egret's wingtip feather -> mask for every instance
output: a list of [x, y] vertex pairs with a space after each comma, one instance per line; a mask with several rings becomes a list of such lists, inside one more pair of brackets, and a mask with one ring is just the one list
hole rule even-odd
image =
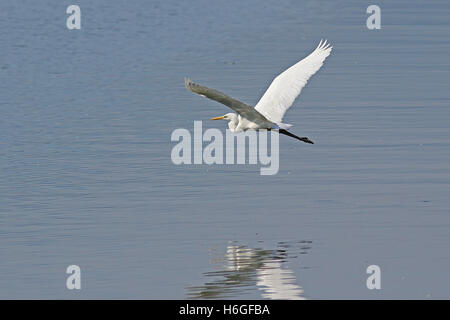
[[191, 91], [193, 91], [193, 89], [196, 85], [189, 77], [185, 77], [185, 84], [186, 88], [190, 90]]
[[321, 50], [327, 50], [332, 47], [331, 46], [330, 42], [326, 39], [321, 39], [319, 43], [319, 44], [316, 49]]
[[323, 39], [321, 39], [319, 43], [319, 44], [316, 49], [321, 47]]
[[317, 49], [324, 51], [332, 52], [331, 51], [332, 47], [330, 42], [326, 39], [325, 40], [321, 40], [321, 41]]

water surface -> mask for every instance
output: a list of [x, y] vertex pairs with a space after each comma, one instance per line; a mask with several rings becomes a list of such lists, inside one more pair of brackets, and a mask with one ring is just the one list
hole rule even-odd
[[[450, 187], [449, 28], [449, 1], [378, 1], [382, 14], [382, 29], [371, 31], [366, 28], [366, 4], [359, 1], [227, 1], [219, 4], [208, 1], [78, 1], [82, 14], [82, 30], [68, 30], [65, 26], [67, 1], [2, 1], [0, 12], [2, 54], [0, 60], [0, 298], [132, 298], [143, 299], [226, 298], [294, 298], [298, 299], [355, 298], [449, 298]], [[285, 122], [294, 124], [293, 133], [310, 137], [317, 144], [309, 145], [280, 136], [280, 172], [274, 176], [259, 176], [259, 166], [174, 166], [170, 160], [170, 135], [175, 128], [193, 129], [193, 120], [204, 120], [229, 112], [226, 107], [194, 95], [184, 88], [183, 77], [188, 76], [199, 83], [213, 87], [250, 104], [255, 104], [275, 75], [308, 54], [325, 37], [335, 46], [323, 69], [313, 77], [286, 116]], [[78, 264], [82, 271], [82, 290], [69, 292], [65, 286], [67, 265]], [[366, 267], [373, 264], [381, 266], [382, 290], [366, 289]], [[216, 126], [224, 130], [226, 124], [204, 121], [204, 128]]]

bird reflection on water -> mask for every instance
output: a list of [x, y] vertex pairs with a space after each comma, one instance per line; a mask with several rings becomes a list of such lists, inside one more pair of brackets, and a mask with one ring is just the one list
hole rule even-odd
[[264, 299], [305, 299], [302, 287], [298, 284], [293, 271], [286, 267], [286, 262], [298, 259], [299, 255], [308, 253], [311, 247], [312, 241], [306, 240], [293, 242], [279, 242], [276, 249], [271, 250], [259, 248], [253, 248], [233, 242], [228, 245], [224, 255], [220, 255], [214, 251], [210, 262], [217, 271], [211, 271], [203, 274], [207, 280], [204, 285], [198, 286], [191, 286], [187, 288], [187, 297], [191, 299], [218, 299], [235, 298], [259, 292]]

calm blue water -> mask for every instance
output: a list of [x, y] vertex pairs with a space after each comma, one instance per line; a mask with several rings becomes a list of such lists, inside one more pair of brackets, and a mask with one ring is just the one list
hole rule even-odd
[[[366, 29], [366, 7], [371, 4], [355, 1], [212, 1], [77, 1], [82, 13], [82, 30], [67, 30], [65, 10], [71, 1], [42, 1], [5, 1], [0, 4], [0, 208], [0, 298], [136, 298], [140, 299], [229, 298], [305, 298], [309, 299], [346, 298], [450, 298], [450, 197], [450, 110], [449, 1], [377, 1], [382, 11], [382, 30]], [[175, 128], [193, 129], [193, 120], [205, 120], [228, 112], [227, 108], [186, 91], [183, 81], [185, 75], [202, 84], [211, 86], [250, 104], [255, 104], [275, 75], [310, 53], [324, 37], [335, 46], [323, 69], [313, 77], [284, 120], [295, 125], [293, 133], [310, 137], [317, 144], [308, 145], [280, 136], [280, 172], [274, 176], [259, 176], [259, 166], [176, 166], [172, 164], [170, 135]], [[67, 265], [78, 264], [82, 271], [82, 290], [66, 290]], [[366, 267], [373, 264], [381, 266], [381, 290], [366, 289]], [[225, 123], [203, 122], [204, 127], [225, 128]]]

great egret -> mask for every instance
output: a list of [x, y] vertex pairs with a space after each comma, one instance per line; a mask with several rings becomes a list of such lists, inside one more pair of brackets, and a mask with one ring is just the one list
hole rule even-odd
[[314, 144], [311, 140], [306, 137], [299, 137], [286, 130], [293, 125], [282, 123], [282, 119], [285, 113], [292, 105], [294, 101], [306, 84], [309, 78], [319, 70], [323, 64], [324, 60], [330, 55], [332, 48], [328, 42], [321, 40], [318, 46], [312, 53], [302, 60], [292, 66], [276, 77], [254, 108], [246, 104], [228, 96], [214, 89], [199, 85], [193, 82], [189, 78], [185, 78], [185, 86], [191, 91], [221, 103], [233, 109], [237, 114], [233, 113], [228, 113], [222, 116], [213, 118], [210, 120], [224, 120], [229, 121], [228, 126], [232, 132], [238, 132], [248, 130], [277, 130], [282, 134], [290, 136], [307, 143]]

